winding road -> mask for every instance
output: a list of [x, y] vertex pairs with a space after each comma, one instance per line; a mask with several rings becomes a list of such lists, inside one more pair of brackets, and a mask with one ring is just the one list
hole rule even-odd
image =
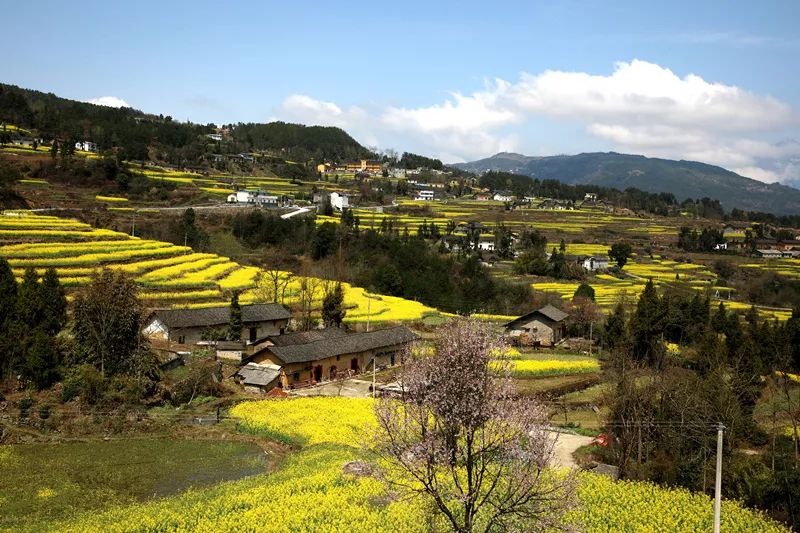
[[574, 434], [551, 431], [551, 433], [557, 440], [555, 448], [554, 461], [556, 465], [569, 468], [573, 468], [578, 466], [572, 455], [578, 448], [591, 444], [594, 438]]

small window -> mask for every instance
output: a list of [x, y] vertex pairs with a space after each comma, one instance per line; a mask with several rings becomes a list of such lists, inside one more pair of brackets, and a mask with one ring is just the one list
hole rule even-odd
[[178, 344], [184, 344], [185, 342], [185, 336], [182, 335], [178, 337]]
[[285, 333], [285, 327], [281, 327], [279, 330], [279, 334], [282, 335]]
[[300, 373], [298, 372], [294, 372], [292, 375], [292, 379], [296, 382], [300, 380]]
[[340, 359], [340, 355], [336, 355], [336, 361], [339, 361]]

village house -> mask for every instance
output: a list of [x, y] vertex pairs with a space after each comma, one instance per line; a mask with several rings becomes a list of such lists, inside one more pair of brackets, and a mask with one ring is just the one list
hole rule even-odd
[[491, 252], [495, 250], [495, 242], [494, 237], [490, 236], [482, 236], [478, 242], [477, 248], [482, 251], [487, 251]]
[[228, 361], [234, 363], [242, 363], [246, 357], [246, 346], [244, 342], [240, 341], [217, 341], [215, 348], [216, 352], [216, 359]]
[[537, 205], [537, 209], [550, 210], [574, 210], [574, 205], [571, 201], [552, 199], [545, 199]]
[[549, 304], [541, 308], [533, 311], [509, 322], [504, 325], [507, 336], [515, 342], [522, 345], [555, 346], [566, 336], [566, 320], [569, 314]]
[[599, 199], [596, 193], [586, 193], [584, 199], [580, 204], [580, 208], [585, 209], [587, 208], [602, 209], [609, 212], [613, 212], [613, 204], [602, 199]]
[[75, 149], [81, 151], [91, 152], [96, 153], [98, 150], [97, 144], [93, 142], [87, 141], [75, 142]]
[[346, 208], [350, 208], [350, 197], [348, 194], [341, 192], [335, 191], [330, 193], [330, 203], [333, 209], [341, 212]]
[[[174, 309], [154, 310], [145, 321], [143, 333], [151, 338], [179, 344], [196, 344], [202, 340], [205, 332], [229, 328], [230, 319], [230, 306], [193, 309]], [[253, 304], [241, 307], [243, 328], [241, 334], [242, 339], [251, 343], [262, 337], [280, 334], [284, 332], [291, 314], [286, 308], [277, 304]]]
[[250, 361], [260, 364], [273, 364], [281, 367], [281, 385], [284, 389], [304, 386], [373, 369], [374, 364], [378, 369], [400, 364], [403, 350], [419, 337], [404, 326], [397, 327], [366, 332], [345, 334], [333, 333], [334, 328], [329, 328], [323, 333], [316, 333], [322, 337], [308, 342], [303, 336], [283, 335], [270, 339], [274, 344], [264, 346], [250, 357]]
[[590, 256], [582, 258], [582, 265], [584, 269], [590, 272], [601, 271], [607, 270], [609, 267], [609, 258], [606, 256]]
[[769, 259], [782, 258], [782, 251], [775, 249], [755, 249], [752, 255], [759, 258]]
[[259, 191], [247, 190], [240, 190], [227, 196], [227, 202], [230, 203], [256, 205], [264, 207], [279, 207], [279, 197], [276, 195], [270, 195]]
[[246, 392], [265, 393], [280, 385], [281, 367], [277, 365], [269, 364], [259, 364], [251, 362], [240, 368], [234, 376], [234, 381], [243, 386]]
[[504, 190], [494, 192], [493, 199], [496, 201], [507, 202], [511, 202], [516, 198], [512, 191]]
[[418, 190], [416, 200], [425, 201], [433, 201], [434, 199], [434, 191], [432, 190]]

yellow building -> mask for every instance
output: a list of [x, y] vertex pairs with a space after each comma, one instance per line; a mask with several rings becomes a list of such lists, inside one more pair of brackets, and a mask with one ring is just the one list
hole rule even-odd
[[367, 160], [363, 159], [358, 161], [346, 162], [343, 169], [347, 172], [359, 172], [380, 173], [382, 170], [382, 165], [380, 161], [376, 160]]

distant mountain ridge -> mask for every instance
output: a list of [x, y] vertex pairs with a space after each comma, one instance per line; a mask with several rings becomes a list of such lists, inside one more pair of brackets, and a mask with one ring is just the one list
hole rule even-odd
[[502, 152], [490, 157], [472, 162], [450, 165], [470, 172], [481, 173], [493, 170], [525, 175], [542, 180], [553, 179], [569, 184], [589, 184], [620, 189], [633, 187], [650, 192], [669, 192], [674, 194], [678, 200], [707, 197], [719, 200], [726, 209], [738, 208], [750, 211], [760, 211], [778, 214], [800, 214], [800, 190], [780, 184], [767, 184], [735, 173], [720, 167], [693, 161], [660, 159], [612, 152], [540, 157], [533, 157], [515, 153]]

